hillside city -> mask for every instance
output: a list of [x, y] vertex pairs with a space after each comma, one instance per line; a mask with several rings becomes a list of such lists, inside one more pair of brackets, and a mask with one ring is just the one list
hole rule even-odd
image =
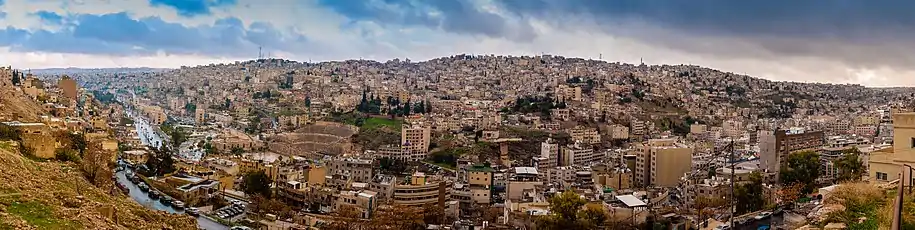
[[560, 56], [506, 56], [461, 54], [418, 62], [408, 60], [352, 60], [311, 63], [270, 58], [167, 69], [60, 69], [33, 71], [12, 66], [0, 70], [0, 229], [583, 229], [888, 229], [896, 218], [903, 229], [915, 228], [912, 166], [915, 162], [915, 88], [871, 88], [858, 85], [774, 81], [696, 66], [631, 64]]

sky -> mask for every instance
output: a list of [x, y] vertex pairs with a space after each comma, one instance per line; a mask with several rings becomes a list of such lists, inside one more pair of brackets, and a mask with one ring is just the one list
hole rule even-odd
[[76, 67], [87, 68], [122, 67], [146, 67], [169, 68], [256, 59], [261, 48], [264, 56], [302, 61], [365, 59], [387, 60], [397, 58], [418, 61], [459, 54], [534, 55], [547, 54], [607, 60], [611, 62], [658, 64], [690, 64], [774, 80], [860, 84], [868, 86], [915, 86], [915, 42], [915, 14], [908, 12], [915, 8], [915, 1], [903, 0], [859, 1], [855, 0], [807, 1], [788, 0], [748, 1], [717, 0], [316, 0], [0, 0], [0, 64], [20, 69]]

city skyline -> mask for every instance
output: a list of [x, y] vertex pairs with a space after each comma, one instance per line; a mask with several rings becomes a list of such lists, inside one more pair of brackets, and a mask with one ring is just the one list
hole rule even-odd
[[265, 56], [302, 61], [361, 59], [386, 60], [396, 58], [419, 61], [458, 54], [537, 55], [544, 53], [573, 57], [601, 59], [611, 62], [658, 64], [690, 64], [774, 80], [860, 84], [868, 86], [913, 86], [915, 79], [907, 54], [913, 49], [903, 44], [912, 34], [906, 30], [915, 20], [899, 10], [912, 3], [896, 1], [880, 4], [840, 2], [826, 4], [770, 3], [766, 5], [710, 1], [685, 4], [675, 1], [517, 1], [503, 0], [489, 1], [455, 0], [430, 2], [416, 1], [272, 1], [268, 3], [243, 0], [171, 1], [42, 1], [4, 0], [0, 5], [0, 56], [16, 68], [105, 67], [145, 67], [168, 68], [255, 59], [261, 46]]

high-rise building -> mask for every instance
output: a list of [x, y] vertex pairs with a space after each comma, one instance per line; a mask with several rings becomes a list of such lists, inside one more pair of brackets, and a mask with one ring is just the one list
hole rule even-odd
[[692, 162], [692, 149], [684, 145], [677, 143], [675, 139], [650, 139], [647, 144], [640, 147], [641, 149], [636, 156], [635, 177], [636, 186], [646, 187], [650, 186], [673, 187], [678, 186], [680, 179], [683, 175], [691, 170]]
[[404, 149], [410, 153], [410, 160], [417, 161], [424, 159], [429, 150], [431, 135], [431, 127], [420, 124], [414, 124], [408, 125], [406, 124], [402, 126], [401, 133], [401, 142]]
[[825, 142], [824, 132], [820, 131], [803, 132], [797, 130], [793, 131], [787, 130], [779, 130], [775, 131], [760, 131], [758, 136], [760, 152], [760, 169], [765, 170], [770, 174], [774, 174], [775, 178], [778, 178], [778, 174], [782, 165], [786, 163], [786, 160], [789, 154], [804, 151], [819, 151]]

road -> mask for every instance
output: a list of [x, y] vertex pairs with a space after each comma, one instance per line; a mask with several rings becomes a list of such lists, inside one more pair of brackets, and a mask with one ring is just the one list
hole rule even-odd
[[[125, 170], [117, 173], [117, 180], [126, 186], [130, 190], [129, 195], [132, 199], [136, 201], [145, 207], [156, 210], [162, 210], [171, 213], [183, 213], [183, 211], [178, 211], [155, 200], [150, 199], [147, 194], [141, 190], [134, 184], [128, 180], [127, 181]], [[141, 116], [132, 116], [131, 118], [135, 121], [134, 125], [139, 136], [145, 145], [150, 146], [158, 146], [162, 144], [162, 139], [153, 127]], [[197, 218], [198, 227], [202, 229], [211, 230], [226, 230], [230, 228], [206, 217], [202, 215]]]
[[140, 116], [135, 113], [129, 113], [134, 121], [134, 127], [135, 127], [139, 137], [143, 144], [149, 146], [153, 148], [157, 148], [163, 144], [163, 140], [154, 128], [148, 123], [144, 117]]
[[[118, 181], [126, 186], [129, 190], [129, 195], [132, 199], [145, 207], [149, 208], [149, 209], [165, 211], [169, 213], [182, 214], [184, 211], [176, 210], [170, 206], [168, 206], [150, 198], [147, 194], [138, 188], [138, 187], [126, 178], [126, 171], [117, 172], [116, 175]], [[195, 219], [197, 219], [198, 227], [207, 230], [226, 230], [230, 228], [201, 215]]]

